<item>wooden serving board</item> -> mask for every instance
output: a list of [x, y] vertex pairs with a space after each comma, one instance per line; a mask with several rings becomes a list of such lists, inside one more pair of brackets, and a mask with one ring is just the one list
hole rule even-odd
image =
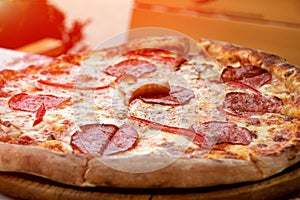
[[80, 200], [84, 199], [95, 200], [103, 199], [107, 200], [124, 199], [142, 200], [145, 199], [157, 200], [162, 199], [182, 199], [186, 200], [199, 199], [220, 199], [224, 200], [229, 199], [237, 199], [241, 200], [246, 199], [290, 199], [300, 195], [300, 162], [298, 164], [277, 175], [261, 181], [255, 182], [232, 185], [214, 187], [181, 189], [181, 188], [147, 189], [117, 188], [100, 187], [92, 188], [82, 188], [65, 185], [54, 182], [38, 177], [30, 175], [14, 173], [2, 172], [0, 174], [0, 193], [14, 199], [23, 200], [31, 199], [32, 200], [42, 199], [53, 200]]

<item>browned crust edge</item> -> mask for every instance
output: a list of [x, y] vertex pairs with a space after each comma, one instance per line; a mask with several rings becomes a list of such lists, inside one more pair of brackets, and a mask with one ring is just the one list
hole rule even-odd
[[[163, 168], [143, 173], [130, 172], [132, 167], [138, 167], [142, 168], [150, 163], [160, 163], [163, 165], [169, 162], [167, 158], [159, 156], [147, 155], [131, 157], [121, 157], [112, 159], [108, 159], [97, 157], [86, 157], [82, 155], [58, 153], [47, 149], [37, 147], [7, 144], [0, 143], [0, 150], [1, 157], [0, 162], [0, 171], [18, 172], [22, 172], [36, 175], [65, 184], [86, 187], [102, 186], [134, 188], [164, 188], [168, 187], [187, 188], [211, 186], [237, 183], [260, 180], [280, 172], [286, 168], [300, 161], [300, 155], [298, 151], [294, 152], [285, 152], [279, 155], [254, 157], [249, 160], [226, 159], [180, 158]], [[122, 172], [118, 167], [121, 166]]]
[[199, 41], [200, 46], [206, 49], [207, 52], [212, 55], [220, 55], [224, 54], [226, 57], [226, 54], [231, 55], [236, 55], [243, 59], [247, 60], [251, 63], [266, 69], [269, 71], [281, 80], [285, 82], [286, 86], [292, 91], [300, 93], [300, 67], [290, 64], [283, 58], [277, 55], [260, 50], [255, 50], [250, 48], [244, 47], [226, 42], [220, 41], [212, 40], [201, 38]]
[[285, 84], [286, 87], [292, 94], [288, 104], [285, 105], [282, 112], [288, 116], [299, 118], [300, 116], [300, 67], [295, 65], [289, 64], [285, 59], [271, 53], [266, 52], [261, 50], [257, 50], [240, 46], [226, 42], [212, 40], [201, 38], [199, 41], [199, 45], [207, 51], [209, 55], [213, 57], [217, 62], [226, 62], [227, 59], [236, 59], [237, 56], [241, 60], [242, 60], [251, 64], [265, 69], [272, 73], [276, 77]]
[[33, 146], [29, 146], [10, 144], [0, 143], [0, 171], [18, 172], [22, 172], [36, 175], [44, 177], [59, 182], [72, 185], [81, 185], [84, 181], [84, 175], [87, 163], [87, 158], [83, 155], [69, 154], [57, 153], [48, 149]]
[[[145, 173], [128, 173], [112, 169], [104, 164], [100, 159], [94, 159], [89, 162], [89, 168], [85, 176], [91, 185], [100, 185], [118, 187], [125, 187], [152, 188], [167, 187], [188, 188], [212, 186], [237, 183], [260, 180], [271, 176], [280, 172], [290, 166], [296, 163], [300, 160], [300, 156], [298, 154], [294, 160], [286, 160], [284, 153], [274, 159], [266, 156], [258, 157], [253, 161], [230, 159], [209, 159], [195, 158], [191, 159], [183, 158], [177, 160], [171, 164], [159, 170]], [[133, 163], [143, 165], [146, 163], [145, 158], [123, 159], [117, 160], [113, 162], [131, 165]], [[150, 162], [164, 162], [160, 158], [150, 157], [146, 159]], [[101, 174], [98, 172], [106, 172]]]

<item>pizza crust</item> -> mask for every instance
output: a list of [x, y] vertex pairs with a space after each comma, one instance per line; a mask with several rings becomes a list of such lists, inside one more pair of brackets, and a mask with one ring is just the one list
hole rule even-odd
[[262, 175], [262, 178], [266, 178], [278, 173], [291, 166], [299, 162], [300, 160], [300, 146], [298, 141], [298, 144], [294, 145], [288, 149], [282, 151], [274, 154], [264, 155], [251, 156], [251, 159], [255, 164], [259, 170]]
[[[280, 172], [287, 167], [297, 163], [300, 159], [300, 154], [295, 151], [287, 151], [275, 156], [263, 156], [251, 157], [251, 160], [241, 160], [229, 158], [212, 159], [194, 158], [180, 158], [170, 163], [170, 158], [152, 155], [146, 155], [131, 157], [118, 157], [111, 159], [96, 157], [87, 157], [83, 155], [58, 153], [47, 149], [37, 147], [6, 144], [0, 144], [0, 150], [1, 154], [0, 167], [0, 171], [22, 172], [41, 176], [61, 183], [66, 184], [84, 187], [91, 187], [100, 186], [134, 188], [166, 188], [170, 187], [185, 188], [189, 188], [211, 186], [229, 184], [260, 180]], [[165, 166], [160, 169], [149, 171], [151, 162], [157, 165]], [[141, 169], [145, 169], [146, 172], [135, 172], [130, 168]], [[121, 166], [121, 170], [117, 168]]]
[[[113, 187], [146, 188], [163, 188], [173, 187], [182, 188], [188, 188], [210, 186], [228, 184], [240, 182], [257, 180], [262, 178], [261, 174], [253, 163], [249, 161], [230, 159], [218, 159], [180, 158], [169, 165], [158, 170], [144, 173], [130, 173], [113, 169], [101, 162], [101, 159], [93, 159], [89, 161], [88, 169], [85, 178], [91, 184], [96, 186], [101, 185]], [[123, 164], [121, 165], [131, 165], [133, 162], [142, 167], [152, 162], [165, 162], [164, 158], [160, 157], [138, 157], [133, 158], [121, 158], [112, 162]]]
[[69, 154], [57, 153], [48, 149], [32, 146], [19, 145], [9, 144], [0, 143], [0, 171], [18, 172], [22, 172], [36, 175], [44, 177], [61, 183], [80, 186], [84, 183], [84, 174], [86, 167], [87, 163], [87, 159], [84, 155], [74, 154]]

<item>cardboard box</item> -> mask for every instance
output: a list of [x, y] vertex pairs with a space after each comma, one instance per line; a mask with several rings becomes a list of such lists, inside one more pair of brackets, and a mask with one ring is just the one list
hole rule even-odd
[[220, 14], [229, 16], [234, 17], [254, 19], [277, 22], [296, 24], [300, 25], [300, 0], [174, 0], [135, 0], [136, 5], [150, 5], [158, 7], [159, 6], [169, 8], [176, 8], [189, 10], [193, 10], [205, 13]]
[[[267, 0], [258, 1], [218, 0], [211, 1], [197, 0], [185, 0], [172, 1], [168, 0], [162, 1], [136, 0], [135, 6], [132, 12], [132, 18], [130, 28], [151, 27], [162, 27], [178, 31], [191, 37], [196, 40], [201, 37], [212, 39], [225, 41], [252, 48], [264, 50], [281, 56], [285, 58], [292, 64], [300, 65], [300, 12], [296, 12], [300, 6], [300, 1], [295, 0], [285, 1], [281, 1], [282, 3], [272, 7], [278, 0], [273, 1]], [[281, 13], [286, 13], [281, 16], [279, 14], [281, 4], [289, 5], [290, 13], [281, 7]], [[136, 36], [132, 35], [129, 37], [133, 38]]]

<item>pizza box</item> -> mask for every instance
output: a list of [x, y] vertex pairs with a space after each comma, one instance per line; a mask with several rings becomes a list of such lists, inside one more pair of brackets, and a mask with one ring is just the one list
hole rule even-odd
[[[300, 65], [300, 13], [297, 9], [300, 5], [300, 1], [283, 1], [279, 4], [273, 3], [269, 0], [257, 1], [246, 1], [230, 0], [226, 0], [204, 1], [185, 1], [181, 0], [177, 1], [160, 1], [136, 0], [132, 13], [130, 28], [132, 29], [146, 27], [160, 27], [178, 31], [191, 37], [196, 40], [201, 37], [216, 40], [221, 40], [256, 49], [260, 49], [268, 52], [276, 54], [288, 60], [288, 62], [296, 65]], [[135, 38], [135, 34], [130, 34], [129, 38]], [[280, 12], [284, 8], [285, 12]]]
[[135, 0], [135, 3], [141, 6], [145, 5], [149, 7], [150, 6], [154, 6], [159, 7], [184, 9], [197, 11], [205, 13], [218, 14], [234, 17], [243, 18], [254, 19], [280, 23], [288, 23], [292, 24], [299, 25], [300, 21], [300, 2], [297, 0], [290, 0], [286, 1], [278, 0], [219, 0], [175, 0], [177, 1], [169, 0]]

